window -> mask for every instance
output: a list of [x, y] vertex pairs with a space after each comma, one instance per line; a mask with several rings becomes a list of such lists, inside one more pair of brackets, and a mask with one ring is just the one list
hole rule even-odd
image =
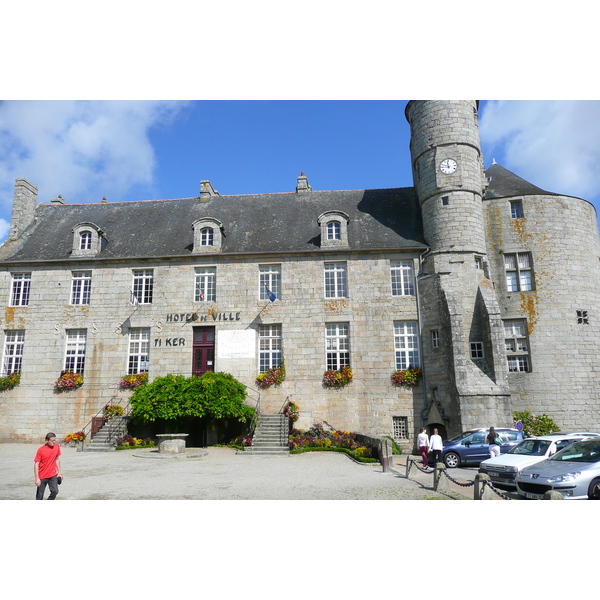
[[408, 439], [408, 418], [400, 416], [393, 416], [393, 435], [394, 439]]
[[484, 358], [483, 342], [470, 342], [470, 353], [471, 359], [480, 359]]
[[445, 196], [441, 198], [442, 205], [445, 206], [449, 205], [449, 197], [447, 196]]
[[527, 252], [521, 253], [504, 254], [506, 272], [507, 288], [509, 292], [533, 290], [533, 273], [531, 255]]
[[331, 323], [326, 325], [326, 366], [327, 370], [339, 370], [346, 366], [350, 366], [349, 324], [345, 323]]
[[588, 310], [577, 310], [576, 312], [577, 316], [577, 320], [578, 324], [589, 324]]
[[348, 231], [348, 224], [350, 219], [349, 215], [342, 211], [336, 210], [332, 210], [323, 213], [318, 217], [317, 222], [320, 228], [321, 240], [321, 246], [327, 247], [349, 246]]
[[324, 267], [325, 283], [325, 298], [343, 298], [347, 297], [347, 280], [346, 263], [325, 263]]
[[475, 268], [479, 270], [482, 270], [483, 268], [483, 257], [479, 256], [475, 256], [474, 258]]
[[86, 331], [84, 328], [79, 330], [66, 330], [66, 348], [64, 370], [76, 373], [83, 374], [85, 365], [86, 339]]
[[92, 246], [92, 233], [89, 231], [85, 231], [80, 233], [80, 237], [79, 250], [90, 250]]
[[431, 331], [431, 342], [432, 348], [439, 348], [440, 343], [439, 330], [436, 329]]
[[82, 271], [78, 272], [72, 272], [71, 305], [89, 305], [90, 301], [92, 274], [91, 271]]
[[505, 347], [507, 356], [508, 372], [530, 372], [529, 352], [528, 347], [526, 321], [523, 319], [515, 319], [513, 320], [505, 320], [504, 325]]
[[214, 302], [216, 299], [216, 267], [207, 267], [203, 268], [196, 268], [195, 273], [195, 294], [194, 301], [201, 301]]
[[21, 374], [23, 352], [25, 332], [21, 330], [22, 331], [5, 331], [5, 339], [2, 374], [5, 377], [13, 373]]
[[412, 368], [416, 368], [420, 366], [418, 339], [418, 327], [417, 322], [394, 322], [394, 341], [396, 370], [402, 370]]
[[213, 239], [214, 235], [213, 233], [213, 229], [208, 227], [206, 227], [201, 230], [201, 245], [204, 246], [212, 246], [213, 244]]
[[31, 278], [31, 273], [13, 273], [12, 276], [11, 302], [11, 306], [28, 306], [29, 301]]
[[277, 298], [281, 298], [281, 265], [259, 265], [259, 300], [270, 300], [267, 289], [273, 293], [274, 293]]
[[261, 325], [259, 328], [259, 359], [260, 361], [259, 370], [262, 374], [272, 368], [279, 366], [282, 360], [281, 325]]
[[139, 304], [147, 304], [152, 303], [153, 291], [153, 270], [149, 269], [150, 270], [133, 270], [133, 295]]
[[518, 219], [523, 218], [523, 209], [522, 202], [520, 201], [512, 201], [510, 202], [511, 214], [511, 218], [514, 219]]
[[148, 372], [149, 368], [150, 328], [131, 328], [129, 334], [128, 372], [129, 375]]
[[405, 295], [413, 295], [415, 294], [413, 261], [408, 260], [406, 261], [391, 261], [390, 265], [391, 269], [392, 296]]
[[327, 240], [341, 240], [341, 226], [340, 222], [335, 221], [331, 221], [327, 223]]

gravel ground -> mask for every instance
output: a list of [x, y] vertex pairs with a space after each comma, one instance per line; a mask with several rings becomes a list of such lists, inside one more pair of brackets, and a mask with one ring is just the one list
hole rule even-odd
[[[232, 449], [211, 447], [203, 458], [171, 459], [150, 458], [147, 450], [132, 450], [108, 452], [78, 452], [73, 447], [63, 447], [61, 461], [64, 480], [59, 489], [58, 500], [415, 500], [433, 499], [462, 500], [472, 498], [472, 487], [466, 492], [456, 489], [434, 492], [431, 475], [418, 474], [416, 479], [405, 479], [404, 457], [394, 457], [391, 472], [384, 473], [380, 464], [359, 464], [339, 453], [317, 452], [286, 456], [243, 456]], [[33, 459], [39, 444], [20, 444], [2, 443], [0, 447], [0, 460], [3, 472], [3, 484], [0, 490], [0, 500], [33, 500], [35, 496], [33, 472]]]

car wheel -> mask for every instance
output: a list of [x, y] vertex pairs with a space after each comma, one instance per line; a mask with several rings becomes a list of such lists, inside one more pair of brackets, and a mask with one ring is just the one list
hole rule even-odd
[[444, 462], [447, 468], [455, 468], [459, 466], [461, 462], [460, 456], [457, 454], [453, 452], [448, 452], [444, 457]]
[[592, 500], [600, 500], [600, 478], [595, 478], [590, 484], [588, 490], [588, 498]]

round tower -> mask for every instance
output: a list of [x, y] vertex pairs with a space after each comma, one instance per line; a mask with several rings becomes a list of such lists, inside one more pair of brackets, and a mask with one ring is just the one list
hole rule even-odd
[[425, 238], [433, 253], [462, 252], [485, 254], [486, 250], [482, 198], [485, 188], [485, 180], [478, 128], [477, 101], [410, 101], [406, 108], [406, 116], [411, 126], [411, 138], [410, 147], [414, 182], [422, 212]]

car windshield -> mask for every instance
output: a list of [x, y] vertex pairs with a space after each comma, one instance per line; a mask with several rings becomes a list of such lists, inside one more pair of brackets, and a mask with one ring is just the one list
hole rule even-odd
[[552, 442], [546, 440], [528, 439], [523, 441], [513, 448], [507, 453], [512, 454], [538, 456], [544, 456]]
[[600, 461], [600, 438], [595, 438], [595, 439], [573, 443], [556, 454], [549, 460], [558, 461], [569, 461], [587, 463], [594, 463]]

